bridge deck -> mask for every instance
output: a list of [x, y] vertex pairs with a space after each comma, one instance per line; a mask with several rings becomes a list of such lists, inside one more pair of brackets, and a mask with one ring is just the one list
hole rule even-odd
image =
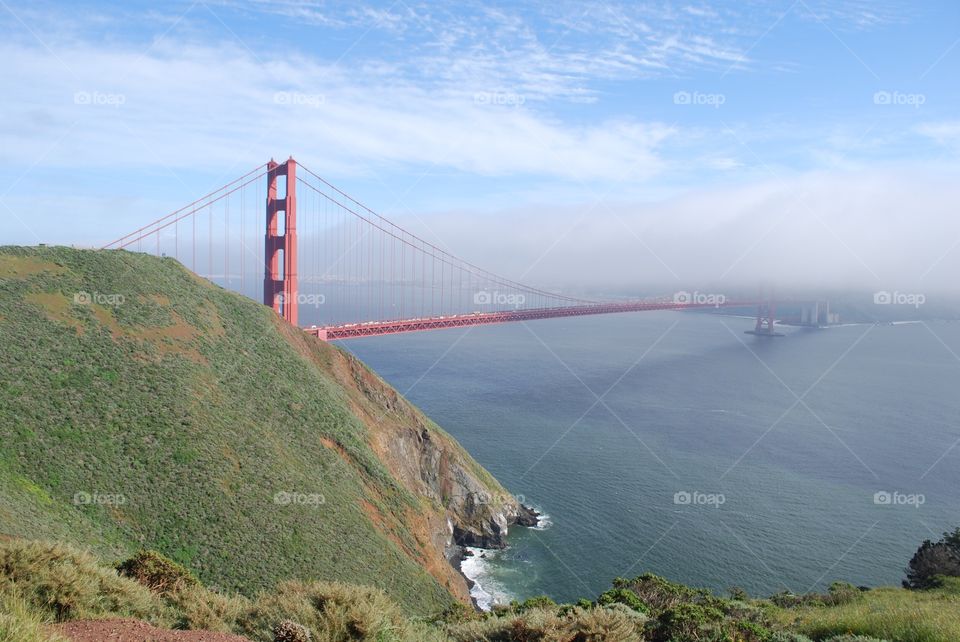
[[421, 331], [552, 318], [658, 310], [682, 310], [712, 308], [748, 308], [766, 304], [758, 301], [727, 301], [721, 304], [709, 303], [678, 303], [671, 301], [636, 301], [630, 302], [505, 311], [421, 318], [387, 321], [375, 321], [363, 323], [306, 328], [307, 332], [323, 340], [327, 341]]

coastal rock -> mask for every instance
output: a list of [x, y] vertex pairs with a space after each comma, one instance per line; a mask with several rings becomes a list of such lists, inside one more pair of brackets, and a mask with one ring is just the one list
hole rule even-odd
[[430, 525], [430, 538], [455, 567], [463, 558], [463, 546], [497, 549], [505, 547], [510, 525], [536, 526], [539, 520], [536, 511], [524, 506], [466, 453], [456, 441], [417, 410], [352, 355], [340, 353], [359, 391], [381, 411], [368, 419], [377, 426], [372, 433], [372, 446], [397, 480], [413, 493], [428, 500], [441, 510], [444, 518]]

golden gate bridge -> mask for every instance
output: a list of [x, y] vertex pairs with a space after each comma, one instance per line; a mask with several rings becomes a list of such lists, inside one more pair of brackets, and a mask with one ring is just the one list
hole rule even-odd
[[754, 334], [775, 335], [775, 304], [768, 300], [729, 300], [721, 296], [676, 295], [646, 299], [607, 301], [576, 297], [516, 282], [481, 268], [401, 228], [291, 158], [280, 163], [271, 160], [189, 204], [105, 245], [103, 249], [127, 249], [175, 258], [198, 275], [262, 301], [287, 321], [324, 340], [332, 340], [540, 319], [644, 311], [716, 308], [757, 308]]

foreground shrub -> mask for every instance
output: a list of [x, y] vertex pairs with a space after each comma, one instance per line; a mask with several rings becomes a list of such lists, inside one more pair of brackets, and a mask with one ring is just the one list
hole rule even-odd
[[645, 614], [649, 613], [649, 607], [631, 590], [623, 588], [615, 588], [607, 591], [600, 595], [597, 600], [597, 604], [601, 606], [608, 606], [614, 604], [622, 604], [637, 612]]
[[595, 607], [586, 608], [573, 607], [561, 616], [555, 609], [531, 609], [521, 614], [516, 614], [490, 617], [484, 620], [449, 626], [445, 628], [449, 640], [457, 642], [635, 642], [642, 639], [646, 617], [625, 606], [617, 604], [609, 608]]
[[573, 635], [570, 639], [576, 642], [627, 642], [642, 639], [645, 624], [647, 620], [646, 616], [623, 604], [616, 604], [609, 608], [576, 609], [567, 616], [570, 623], [570, 630]]
[[237, 631], [240, 619], [252, 608], [250, 600], [240, 595], [228, 596], [211, 591], [200, 585], [182, 589], [166, 597], [177, 614], [176, 627], [182, 629], [196, 629], [228, 633]]
[[304, 583], [292, 581], [279, 584], [275, 591], [259, 595], [238, 621], [238, 632], [262, 640], [272, 640], [274, 628], [283, 620], [297, 622], [308, 630], [313, 639], [324, 642], [409, 640], [408, 624], [396, 605], [379, 589], [350, 586], [337, 583]]
[[33, 610], [24, 598], [12, 594], [0, 595], [0, 642], [69, 642], [64, 638], [44, 629], [44, 619], [41, 614]]
[[649, 638], [654, 642], [673, 642], [677, 640], [693, 640], [710, 639], [720, 632], [724, 616], [720, 610], [691, 603], [684, 603], [666, 609], [657, 618], [648, 624]]
[[812, 592], [798, 595], [786, 591], [776, 594], [770, 598], [773, 603], [782, 608], [794, 608], [804, 606], [838, 606], [851, 603], [861, 598], [862, 590], [846, 582], [835, 582], [830, 585], [826, 594]]
[[530, 609], [519, 616], [509, 620], [509, 625], [505, 630], [508, 636], [499, 639], [520, 642], [525, 642], [537, 640], [563, 640], [565, 636], [563, 635], [565, 628], [563, 620], [551, 609]]
[[42, 616], [61, 621], [73, 619], [129, 616], [162, 623], [166, 614], [164, 606], [144, 587], [132, 580], [118, 576], [116, 572], [100, 565], [92, 555], [71, 547], [52, 543], [15, 540], [0, 542], [0, 591], [18, 594], [30, 607]]
[[960, 527], [951, 533], [945, 533], [943, 538], [937, 542], [925, 540], [910, 560], [906, 572], [906, 578], [903, 582], [903, 588], [917, 589], [921, 590], [939, 587], [943, 584], [942, 577], [960, 577]]
[[613, 590], [630, 590], [636, 595], [640, 602], [647, 606], [650, 613], [657, 614], [665, 610], [687, 603], [698, 603], [711, 604], [717, 601], [708, 590], [700, 589], [693, 589], [684, 585], [671, 582], [654, 574], [647, 573], [632, 579], [616, 578], [613, 583]]
[[162, 595], [168, 595], [180, 590], [199, 585], [198, 581], [187, 568], [152, 550], [140, 551], [129, 559], [118, 564], [116, 568], [119, 573], [136, 581], [153, 591]]
[[481, 617], [476, 609], [461, 602], [455, 601], [442, 612], [429, 619], [429, 622], [433, 624], [458, 624], [476, 620]]
[[745, 602], [749, 600], [749, 595], [746, 590], [740, 587], [735, 586], [728, 589], [729, 596], [730, 594], [730, 599], [738, 601], [743, 601]]
[[511, 604], [511, 607], [515, 612], [520, 613], [533, 609], [540, 609], [549, 610], [557, 607], [557, 603], [551, 598], [544, 595], [529, 598], [520, 603], [515, 602]]

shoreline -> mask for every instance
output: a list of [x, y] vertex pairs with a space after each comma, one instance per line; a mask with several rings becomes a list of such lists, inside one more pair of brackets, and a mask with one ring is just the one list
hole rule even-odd
[[[508, 547], [492, 548], [463, 543], [454, 543], [449, 557], [450, 562], [465, 581], [469, 591], [471, 603], [477, 612], [490, 612], [494, 605], [498, 604], [496, 593], [488, 592], [478, 580], [480, 573], [475, 572], [482, 569], [484, 564], [481, 560], [488, 559]], [[536, 530], [545, 530], [551, 523], [549, 516], [525, 505], [520, 504], [521, 517], [513, 524]], [[472, 560], [476, 560], [470, 564], [474, 572], [470, 573], [464, 568], [466, 563]]]

